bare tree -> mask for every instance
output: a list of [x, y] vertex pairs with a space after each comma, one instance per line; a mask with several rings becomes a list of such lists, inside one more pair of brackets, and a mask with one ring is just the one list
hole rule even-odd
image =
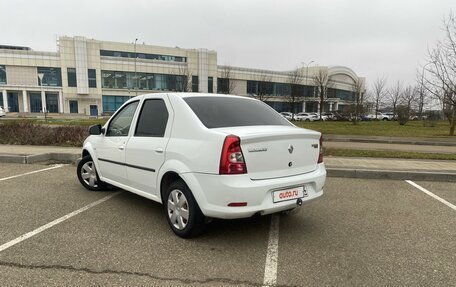
[[228, 65], [223, 65], [225, 66], [221, 66], [221, 77], [217, 80], [219, 80], [218, 85], [218, 91], [219, 93], [228, 94], [234, 94], [234, 92], [236, 87], [236, 83], [234, 79], [233, 67]]
[[373, 99], [375, 111], [375, 117], [377, 120], [377, 115], [379, 112], [380, 106], [383, 102], [387, 94], [386, 83], [386, 79], [387, 78], [383, 77], [381, 78], [377, 78], [373, 85], [372, 99]]
[[193, 76], [191, 72], [188, 68], [188, 65], [182, 65], [177, 69], [176, 76], [180, 76], [183, 78], [177, 82], [177, 86], [178, 90], [185, 92], [192, 92], [192, 76]]
[[387, 99], [387, 103], [391, 106], [393, 110], [393, 114], [396, 115], [397, 109], [398, 104], [401, 98], [402, 93], [403, 89], [402, 84], [400, 81], [397, 81], [395, 85], [391, 88], [389, 90], [386, 97]]
[[302, 103], [303, 101], [304, 94], [303, 93], [303, 87], [302, 82], [303, 84], [304, 77], [301, 70], [296, 68], [288, 73], [289, 92], [285, 94], [286, 102], [287, 100], [290, 110], [290, 111], [295, 112], [297, 104]]
[[312, 78], [315, 88], [316, 96], [319, 100], [320, 112], [320, 119], [324, 108], [324, 102], [325, 104], [327, 98], [327, 94], [329, 86], [328, 81], [329, 83], [329, 76], [327, 70], [322, 69], [320, 68], [317, 73], [314, 74]]
[[259, 73], [255, 78], [256, 79], [256, 83], [255, 92], [250, 94], [253, 98], [257, 99], [264, 102], [268, 101], [273, 95], [273, 91], [272, 76], [266, 71], [261, 70]]
[[415, 104], [417, 93], [417, 88], [409, 85], [402, 91], [399, 103], [396, 108], [397, 117], [399, 125], [405, 125], [409, 120], [413, 109]]
[[408, 85], [403, 91], [401, 95], [400, 104], [404, 105], [407, 109], [409, 113], [410, 113], [413, 108], [417, 98], [417, 88], [412, 86]]
[[444, 113], [448, 120], [450, 125], [449, 135], [454, 136], [456, 124], [456, 16], [452, 12], [443, 20], [443, 24], [445, 33], [445, 38], [437, 43], [434, 49], [428, 51], [429, 62], [426, 66], [426, 76], [424, 76], [425, 86], [426, 90], [441, 102]]
[[356, 79], [353, 92], [354, 94], [354, 102], [352, 106], [352, 111], [354, 115], [352, 119], [352, 123], [356, 126], [364, 111], [364, 101], [366, 93], [364, 86], [364, 81], [360, 79]]
[[416, 90], [418, 103], [417, 104], [417, 115], [420, 120], [423, 118], [424, 108], [427, 103], [429, 96], [429, 94], [426, 88], [425, 77], [425, 73], [424, 66], [421, 71], [417, 71], [417, 85]]

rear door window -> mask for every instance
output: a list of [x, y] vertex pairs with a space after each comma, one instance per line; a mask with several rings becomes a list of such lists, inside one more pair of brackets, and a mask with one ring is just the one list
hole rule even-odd
[[165, 104], [163, 100], [159, 99], [148, 99], [150, 100], [145, 100], [140, 113], [135, 133], [135, 136], [140, 137], [163, 137], [165, 133], [169, 115]]

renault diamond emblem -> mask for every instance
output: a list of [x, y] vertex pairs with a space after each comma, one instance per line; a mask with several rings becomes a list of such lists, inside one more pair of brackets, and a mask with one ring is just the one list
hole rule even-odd
[[293, 153], [294, 148], [293, 145], [289, 145], [288, 150], [290, 154]]

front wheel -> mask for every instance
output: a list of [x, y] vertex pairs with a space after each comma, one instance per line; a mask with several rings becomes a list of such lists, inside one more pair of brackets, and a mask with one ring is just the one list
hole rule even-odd
[[100, 180], [94, 163], [91, 157], [89, 155], [82, 158], [77, 167], [77, 175], [80, 182], [86, 189], [93, 191], [101, 191], [106, 190], [106, 184]]
[[168, 188], [165, 197], [164, 205], [166, 213], [166, 217], [169, 225], [173, 232], [178, 236], [184, 238], [188, 238], [195, 237], [203, 231], [205, 226], [204, 221], [204, 216], [190, 190], [184, 182], [179, 180], [172, 183]]

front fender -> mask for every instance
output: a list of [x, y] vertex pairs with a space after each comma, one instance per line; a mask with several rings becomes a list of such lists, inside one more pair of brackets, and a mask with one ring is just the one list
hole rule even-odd
[[99, 164], [98, 159], [96, 155], [96, 151], [92, 144], [88, 141], [86, 141], [83, 146], [83, 150], [82, 155], [85, 152], [89, 153], [89, 154], [93, 161], [99, 177], [102, 182], [104, 179], [101, 171], [99, 168]]

